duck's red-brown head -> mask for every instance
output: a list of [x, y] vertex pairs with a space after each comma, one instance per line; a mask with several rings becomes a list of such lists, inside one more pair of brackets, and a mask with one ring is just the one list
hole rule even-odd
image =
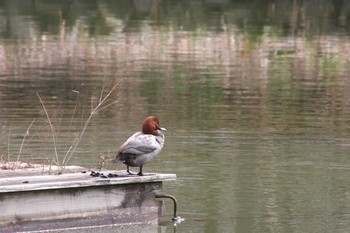
[[148, 116], [143, 122], [142, 127], [142, 131], [145, 135], [146, 134], [158, 135], [158, 130], [166, 130], [166, 129], [161, 127], [159, 121], [157, 117], [153, 116]]

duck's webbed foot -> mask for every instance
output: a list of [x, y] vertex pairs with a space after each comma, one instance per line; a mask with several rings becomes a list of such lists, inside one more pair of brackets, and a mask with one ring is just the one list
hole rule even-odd
[[134, 174], [130, 172], [129, 167], [128, 165], [127, 167], [127, 173], [130, 175], [134, 175]]
[[140, 176], [143, 176], [142, 170], [143, 166], [141, 164], [140, 169], [140, 170], [138, 174], [136, 175]]

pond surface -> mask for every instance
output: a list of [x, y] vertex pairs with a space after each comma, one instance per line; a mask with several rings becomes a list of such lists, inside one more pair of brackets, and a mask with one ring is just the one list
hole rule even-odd
[[[144, 172], [177, 173], [178, 180], [164, 184], [165, 192], [177, 197], [179, 204], [179, 215], [187, 220], [175, 227], [170, 224], [157, 228], [161, 232], [350, 232], [350, 226], [350, 23], [350, 3], [346, 1], [234, 1], [220, 0], [198, 1], [40, 1], [0, 0], [0, 151], [2, 160], [23, 160], [38, 163], [59, 163], [97, 168], [105, 158], [113, 158], [118, 147], [134, 132], [139, 130], [142, 120], [149, 115], [156, 115], [167, 130], [165, 146], [160, 156], [144, 167]], [[119, 86], [109, 95], [103, 109], [88, 119], [90, 114], [116, 82]], [[171, 202], [167, 212], [172, 213]], [[126, 169], [122, 164], [116, 169]]]

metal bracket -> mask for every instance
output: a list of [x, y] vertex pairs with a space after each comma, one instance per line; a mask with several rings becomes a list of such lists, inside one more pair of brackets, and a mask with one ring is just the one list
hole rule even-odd
[[165, 194], [155, 194], [155, 197], [158, 198], [167, 198], [172, 200], [174, 205], [174, 214], [172, 219], [173, 221], [177, 221], [178, 220], [177, 211], [177, 201], [175, 197], [171, 195]]

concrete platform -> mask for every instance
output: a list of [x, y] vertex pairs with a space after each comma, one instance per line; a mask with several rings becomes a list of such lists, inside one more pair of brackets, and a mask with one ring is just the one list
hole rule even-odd
[[[159, 217], [165, 214], [164, 202], [155, 198], [155, 194], [162, 192], [162, 182], [176, 179], [176, 174], [145, 174], [145, 176], [128, 175], [123, 171], [104, 171], [96, 177], [92, 177], [90, 171], [80, 167], [71, 167], [71, 173], [60, 175], [39, 175], [37, 168], [30, 171], [8, 171], [0, 170], [0, 232], [29, 231], [91, 226], [121, 224], [158, 224]], [[115, 176], [109, 179], [108, 174]]]

